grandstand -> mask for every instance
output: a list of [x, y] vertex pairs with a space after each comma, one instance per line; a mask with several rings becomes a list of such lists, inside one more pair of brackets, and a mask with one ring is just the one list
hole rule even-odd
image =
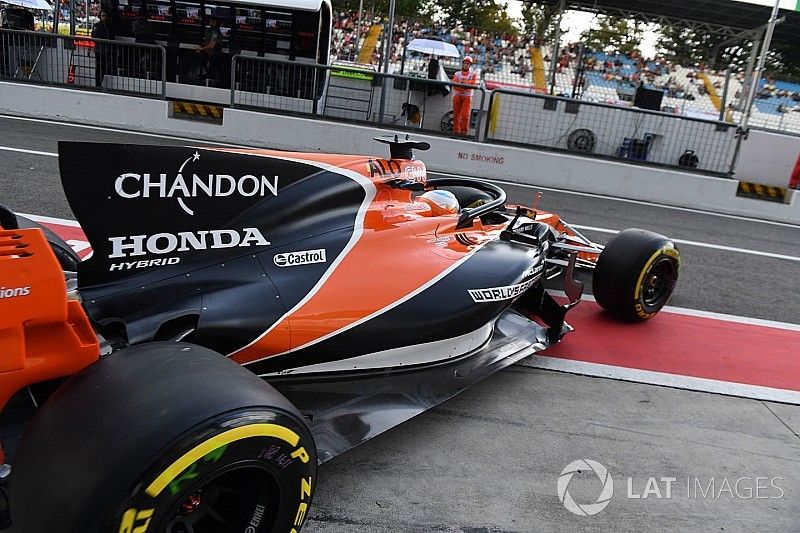
[[[632, 92], [641, 80], [646, 87], [663, 90], [662, 111], [695, 117], [739, 122], [741, 115], [740, 109], [743, 104], [743, 73], [731, 73], [727, 94], [722, 94], [727, 72], [690, 65], [680, 65], [668, 62], [662, 57], [646, 59], [612, 52], [590, 51], [583, 55], [583, 65], [578, 64], [577, 43], [569, 43], [558, 51], [558, 61], [553, 94], [622, 106], [632, 106]], [[455, 44], [462, 55], [469, 54], [476, 60], [475, 69], [487, 88], [503, 87], [527, 91], [549, 92], [547, 67], [554, 52], [551, 46], [536, 46], [530, 37], [499, 34], [482, 30], [446, 27], [422, 20], [405, 19], [395, 21], [390, 57], [390, 72], [422, 76], [427, 74], [427, 57], [412, 53], [403, 56], [404, 48], [408, 41], [421, 37], [441, 39]], [[763, 79], [749, 123], [758, 127], [800, 133], [800, 84]], [[358, 61], [380, 64], [389, 17], [375, 16], [362, 26], [361, 35], [355, 37], [357, 15], [342, 12], [334, 30], [335, 59], [353, 61], [357, 40], [361, 51]], [[444, 59], [443, 63], [449, 74], [459, 68], [460, 61]], [[584, 79], [576, 86], [576, 77], [582, 73]], [[784, 40], [792, 37], [785, 33]]]
[[[690, 28], [698, 32], [723, 36], [729, 45], [740, 41], [761, 41], [772, 10], [769, 2], [718, 0], [700, 0], [693, 2], [676, 0], [536, 0], [538, 4], [558, 5], [562, 9], [583, 10], [598, 14], [611, 15], [653, 24]], [[739, 123], [747, 92], [743, 89], [744, 73], [716, 71], [693, 65], [675, 65], [673, 73], [672, 88], [666, 87], [663, 103], [665, 110], [704, 117], [721, 116], [727, 121]], [[800, 85], [776, 81], [767, 84], [763, 81], [751, 113], [749, 125], [800, 134]], [[800, 4], [793, 10], [784, 5], [779, 14], [782, 23], [775, 25], [772, 42], [800, 50]], [[607, 84], [598, 84], [594, 89], [588, 88], [583, 94], [583, 98], [592, 97], [606, 101], [614, 89]], [[665, 87], [664, 72], [646, 80], [647, 84]], [[556, 86], [562, 88], [568, 85], [568, 80], [558, 80], [557, 74]], [[721, 93], [727, 77], [729, 81], [727, 95]], [[652, 69], [639, 69], [639, 75]]]
[[[536, 60], [532, 54], [535, 49], [527, 39], [512, 35], [506, 35], [477, 30], [466, 30], [460, 27], [452, 29], [438, 26], [428, 21], [412, 19], [404, 19], [395, 22], [393, 30], [393, 40], [390, 52], [390, 73], [403, 73], [413, 75], [426, 75], [428, 58], [420, 54], [409, 53], [403, 58], [405, 44], [416, 38], [432, 38], [454, 43], [462, 55], [471, 55], [476, 61], [475, 69], [489, 87], [499, 86], [512, 87], [530, 91], [534, 83], [534, 64]], [[333, 60], [356, 61], [378, 65], [382, 64], [382, 54], [388, 21], [388, 17], [378, 15], [370, 18], [362, 27], [362, 35], [355, 37], [356, 24], [351, 22], [344, 24], [336, 24], [334, 30]], [[460, 59], [442, 58], [443, 65], [448, 72], [453, 72], [460, 67]], [[357, 20], [357, 14], [342, 12], [340, 16], [342, 20], [351, 21]], [[353, 52], [357, 43], [362, 53], [357, 59]], [[544, 69], [539, 73], [545, 77]]]
[[356, 61], [358, 51], [363, 49], [363, 42], [367, 36], [371, 28], [369, 24], [361, 23], [361, 32], [357, 36], [358, 28], [358, 13], [343, 11], [334, 14], [334, 18], [332, 32], [332, 41], [331, 51], [332, 59], [344, 61]]

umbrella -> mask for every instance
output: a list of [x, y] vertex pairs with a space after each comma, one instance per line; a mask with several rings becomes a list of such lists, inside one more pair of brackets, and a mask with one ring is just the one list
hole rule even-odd
[[44, 0], [3, 0], [3, 3], [35, 10], [49, 10], [53, 7]]
[[410, 51], [414, 51], [426, 54], [448, 57], [452, 57], [459, 58], [460, 54], [457, 48], [453, 44], [431, 39], [418, 38], [413, 40], [407, 45], [406, 49]]

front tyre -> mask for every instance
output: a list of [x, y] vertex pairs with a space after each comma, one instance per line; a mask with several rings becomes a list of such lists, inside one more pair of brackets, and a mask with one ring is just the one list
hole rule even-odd
[[680, 254], [672, 241], [665, 237], [656, 233], [639, 229], [626, 229], [614, 236], [608, 243], [599, 257], [593, 276], [593, 293], [596, 300], [605, 310], [623, 320], [635, 322], [649, 319], [656, 315], [667, 302], [675, 287], [680, 267]]
[[229, 531], [256, 533], [299, 531], [306, 516], [316, 482], [316, 452], [313, 439], [300, 414], [285, 398], [251, 373], [218, 354], [204, 348], [182, 343], [147, 343], [109, 355], [72, 378], [50, 397], [31, 423], [14, 460], [10, 484], [10, 503], [13, 531], [36, 533], [50, 531], [135, 533], [205, 533]]

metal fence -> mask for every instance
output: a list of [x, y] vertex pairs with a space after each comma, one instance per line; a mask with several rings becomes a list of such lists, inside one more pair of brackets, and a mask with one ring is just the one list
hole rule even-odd
[[[735, 124], [504, 89], [495, 89], [487, 100], [487, 89], [423, 78], [380, 73], [355, 67], [321, 65], [236, 54], [231, 58], [230, 107], [298, 115], [459, 137], [478, 141], [566, 151], [579, 155], [620, 159], [641, 164], [667, 166], [722, 175], [729, 174], [737, 142], [737, 128]], [[162, 98], [167, 98], [167, 52], [162, 46], [0, 29], [0, 79]], [[459, 88], [474, 89], [466, 132], [453, 133], [453, 89]], [[196, 95], [202, 97], [203, 91], [225, 91], [199, 87]]]
[[383, 125], [396, 129], [408, 129], [428, 133], [453, 134], [452, 92], [454, 88], [474, 89], [469, 128], [464, 137], [480, 140], [482, 114], [478, 111], [484, 107], [487, 91], [483, 88], [429, 79], [379, 73], [368, 70], [338, 66], [329, 66], [268, 59], [253, 56], [237, 55], [232, 58], [231, 75], [231, 107], [323, 117], [334, 120]]
[[0, 29], [0, 80], [16, 81], [71, 88], [104, 90], [110, 92], [151, 97], [166, 98], [166, 53], [165, 48], [155, 45], [121, 42], [77, 36], [66, 36], [40, 32]]
[[491, 93], [485, 139], [489, 142], [505, 143], [565, 151], [583, 155], [622, 159], [627, 161], [696, 170], [722, 175], [729, 173], [737, 138], [737, 129], [734, 124], [691, 118], [659, 112], [500, 89]]
[[750, 118], [749, 125], [778, 131], [795, 135], [800, 134], [800, 93], [792, 93], [791, 95], [769, 96], [763, 94], [756, 97], [753, 102], [754, 108]]

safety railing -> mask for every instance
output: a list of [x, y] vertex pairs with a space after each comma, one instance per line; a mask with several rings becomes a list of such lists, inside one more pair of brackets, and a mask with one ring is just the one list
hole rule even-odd
[[[231, 107], [320, 117], [335, 120], [370, 124], [390, 128], [460, 136], [479, 140], [486, 94], [485, 88], [430, 79], [379, 73], [369, 70], [346, 66], [331, 66], [270, 59], [246, 55], [236, 55], [231, 60]], [[453, 104], [452, 92], [473, 90], [471, 102], [460, 101], [462, 111], [456, 121]]]
[[763, 128], [796, 135], [800, 134], [800, 93], [770, 95], [762, 92], [754, 98], [749, 122], [749, 126]]
[[737, 130], [734, 124], [645, 110], [502, 89], [497, 89], [491, 95], [486, 124], [485, 138], [488, 142], [513, 144], [569, 152], [579, 155], [621, 159], [638, 163], [674, 167], [723, 175], [729, 171], [737, 139]]
[[77, 36], [68, 36], [39, 32], [0, 29], [0, 80], [12, 81], [73, 88], [102, 90], [110, 92], [165, 99], [166, 94], [166, 51], [162, 46], [99, 39]]

